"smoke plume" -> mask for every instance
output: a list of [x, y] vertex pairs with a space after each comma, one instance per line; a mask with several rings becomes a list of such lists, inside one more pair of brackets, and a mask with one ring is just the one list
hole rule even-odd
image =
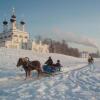
[[77, 34], [70, 32], [65, 33], [61, 32], [57, 32], [53, 34], [57, 35], [56, 36], [56, 39], [61, 39], [62, 40], [63, 39], [67, 41], [68, 42], [76, 43], [79, 44], [92, 47], [97, 48], [98, 47], [96, 41], [94, 39], [86, 37], [80, 36], [77, 35]]

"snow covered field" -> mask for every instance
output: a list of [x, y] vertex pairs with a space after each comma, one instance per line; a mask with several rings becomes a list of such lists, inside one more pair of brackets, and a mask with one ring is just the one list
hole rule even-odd
[[[100, 63], [100, 59], [96, 59], [94, 65], [87, 65], [87, 59], [77, 58], [69, 56], [67, 56], [59, 54], [41, 54], [29, 51], [23, 50], [10, 49], [0, 48], [0, 100], [100, 100], [100, 66], [99, 68]], [[57, 59], [60, 59], [63, 66], [64, 66], [62, 69], [63, 72], [61, 74], [49, 77], [43, 77], [39, 79], [36, 78], [37, 74], [34, 70], [33, 73], [33, 79], [31, 80], [24, 80], [25, 75], [24, 71], [20, 68], [17, 68], [16, 65], [17, 61], [19, 57], [26, 57], [26, 56], [30, 58], [30, 60], [39, 60], [43, 66], [44, 62], [48, 59], [48, 56], [51, 56], [53, 59], [55, 63]]]

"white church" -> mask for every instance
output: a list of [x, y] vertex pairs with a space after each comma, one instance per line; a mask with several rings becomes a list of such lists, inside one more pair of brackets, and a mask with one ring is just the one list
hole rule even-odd
[[19, 26], [16, 22], [16, 18], [15, 11], [14, 8], [11, 16], [10, 21], [9, 23], [6, 19], [3, 21], [3, 31], [4, 32], [0, 33], [0, 47], [12, 48], [21, 49], [31, 50], [33, 51], [45, 53], [49, 52], [48, 45], [44, 44], [43, 45], [40, 40], [40, 43], [36, 43], [35, 41], [30, 40], [30, 38], [29, 33], [25, 31], [25, 23], [22, 19], [22, 21], [20, 21]]

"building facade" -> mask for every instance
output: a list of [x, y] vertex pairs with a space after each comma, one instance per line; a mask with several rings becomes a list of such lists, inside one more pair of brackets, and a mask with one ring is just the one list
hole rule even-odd
[[0, 33], [0, 47], [13, 48], [19, 49], [23, 49], [30, 50], [38, 52], [42, 52], [46, 53], [44, 52], [49, 52], [48, 45], [40, 43], [36, 43], [35, 41], [31, 41], [30, 38], [29, 33], [25, 31], [25, 23], [22, 19], [21, 22], [20, 20], [19, 27], [17, 27], [17, 23], [16, 18], [15, 11], [14, 8], [10, 19], [10, 23], [8, 25], [8, 21], [5, 19], [3, 22], [3, 31], [4, 32]]
[[83, 58], [88, 58], [89, 56], [89, 52], [84, 51], [80, 53], [80, 56]]

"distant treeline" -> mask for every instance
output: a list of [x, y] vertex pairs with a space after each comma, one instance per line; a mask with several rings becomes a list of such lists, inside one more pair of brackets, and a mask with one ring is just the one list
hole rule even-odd
[[58, 53], [72, 56], [79, 57], [80, 57], [80, 53], [78, 49], [77, 48], [73, 48], [69, 47], [65, 40], [63, 40], [60, 42], [61, 41], [57, 41], [50, 39], [44, 39], [43, 38], [42, 43], [50, 45], [49, 46], [49, 51], [52, 53]]
[[96, 58], [100, 58], [100, 54], [98, 52], [96, 53], [90, 53], [91, 56]]
[[[36, 36], [38, 37], [34, 37], [36, 38], [36, 42], [42, 41], [42, 43], [50, 45], [49, 46], [49, 52], [54, 53], [58, 53], [72, 56], [78, 57], [82, 56], [81, 55], [80, 51], [76, 48], [69, 47], [65, 40], [60, 41], [56, 41], [50, 38], [46, 38], [44, 39], [40, 36]], [[97, 58], [98, 57], [100, 57], [100, 54], [98, 50], [97, 53], [92, 53], [88, 54], [90, 55]]]

